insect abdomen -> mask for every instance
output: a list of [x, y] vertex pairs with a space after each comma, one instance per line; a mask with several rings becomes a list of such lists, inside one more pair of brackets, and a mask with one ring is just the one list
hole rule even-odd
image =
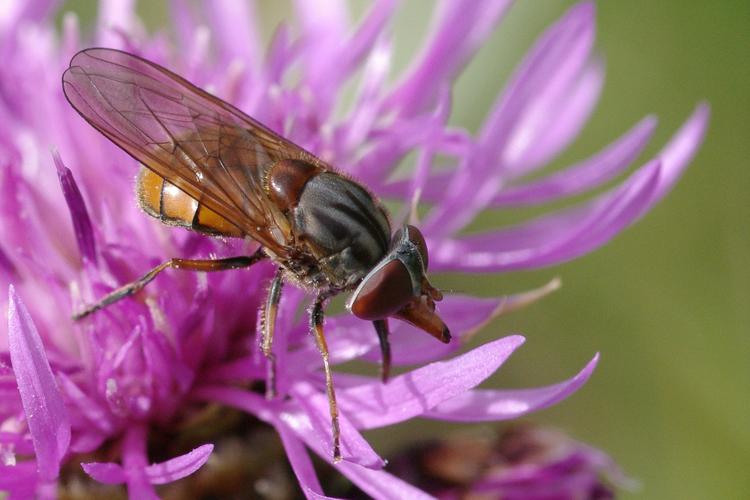
[[243, 237], [244, 233], [239, 228], [217, 213], [147, 168], [142, 167], [137, 180], [137, 198], [140, 206], [148, 214], [160, 220], [164, 223], [188, 228], [214, 236]]

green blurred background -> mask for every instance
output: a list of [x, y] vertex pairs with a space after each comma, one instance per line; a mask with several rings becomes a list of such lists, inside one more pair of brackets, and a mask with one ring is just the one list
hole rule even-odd
[[[563, 289], [532, 307], [496, 321], [478, 336], [477, 343], [516, 331], [527, 336], [527, 342], [486, 386], [525, 387], [550, 384], [573, 375], [598, 351], [603, 355], [591, 381], [578, 393], [556, 407], [531, 416], [529, 420], [559, 427], [578, 439], [608, 451], [630, 476], [642, 482], [639, 490], [623, 498], [675, 499], [750, 498], [750, 285], [750, 61], [750, 2], [746, 0], [699, 1], [691, 0], [597, 2], [598, 50], [606, 62], [607, 78], [599, 106], [578, 140], [552, 166], [562, 166], [588, 156], [620, 135], [647, 113], [656, 113], [660, 120], [655, 138], [641, 160], [658, 151], [700, 100], [708, 100], [713, 111], [706, 143], [673, 192], [644, 219], [603, 248], [572, 263], [538, 271], [479, 277], [442, 276], [437, 285], [486, 296], [537, 287], [554, 276], [563, 277]], [[452, 123], [475, 130], [512, 70], [536, 37], [575, 2], [561, 0], [519, 1], [457, 83]], [[405, 2], [396, 24], [396, 69], [405, 67], [427, 28], [432, 1]], [[448, 424], [419, 422], [369, 434], [377, 449], [386, 454], [406, 436], [429, 436]], [[286, 3], [260, 1], [258, 10], [265, 20], [263, 33], [268, 38], [276, 23], [290, 14]], [[142, 2], [139, 8], [151, 29], [168, 22], [163, 4]], [[94, 18], [93, 0], [67, 2], [85, 21]], [[518, 219], [506, 213], [484, 214], [478, 225], [486, 227]], [[360, 1], [352, 3], [354, 13], [363, 13], [368, 3]]]

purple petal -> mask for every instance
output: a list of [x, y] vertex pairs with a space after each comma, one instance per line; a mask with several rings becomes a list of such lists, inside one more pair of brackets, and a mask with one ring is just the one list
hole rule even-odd
[[36, 463], [33, 461], [24, 461], [12, 466], [8, 466], [0, 464], [0, 491], [9, 495], [7, 500], [36, 498], [38, 480]]
[[663, 168], [660, 173], [658, 186], [647, 206], [643, 207], [641, 215], [649, 209], [669, 191], [692, 159], [703, 141], [706, 131], [710, 115], [710, 109], [707, 103], [700, 103], [686, 122], [670, 140], [657, 156], [661, 160]]
[[355, 104], [351, 115], [344, 124], [344, 135], [341, 154], [345, 155], [350, 151], [355, 151], [364, 141], [373, 124], [378, 117], [378, 102], [379, 92], [388, 73], [391, 62], [391, 44], [386, 41], [381, 41], [372, 50], [363, 70], [363, 74]]
[[[555, 98], [563, 92], [585, 67], [594, 41], [594, 5], [590, 2], [584, 2], [571, 8], [565, 16], [542, 36], [517, 72], [483, 124], [477, 150], [456, 172], [452, 188], [442, 203], [435, 207], [423, 225], [424, 231], [436, 236], [443, 236], [453, 233], [462, 227], [491, 202], [501, 187], [503, 179], [522, 173], [509, 171], [505, 162], [515, 143], [514, 136], [527, 118], [535, 113], [535, 105], [548, 97]], [[483, 179], [478, 187], [476, 179]]]
[[[514, 295], [488, 299], [454, 295], [448, 295], [439, 305], [438, 309], [441, 315], [448, 318], [451, 332], [454, 340], [446, 344], [437, 341], [420, 330], [404, 322], [396, 320], [390, 321], [390, 340], [392, 348], [392, 362], [394, 366], [427, 363], [444, 357], [460, 348], [463, 341], [467, 340], [493, 319], [530, 305], [556, 290], [560, 287], [560, 279], [554, 279], [542, 287]], [[378, 340], [372, 325], [349, 314], [326, 318], [326, 327], [331, 364], [339, 364], [358, 359], [380, 362], [380, 353]], [[310, 343], [290, 354], [287, 366], [294, 367], [300, 371], [308, 370], [319, 365], [317, 348]]]
[[396, 377], [386, 384], [376, 381], [345, 389], [339, 392], [339, 406], [359, 428], [376, 428], [406, 420], [422, 414], [442, 402], [455, 397], [476, 386], [497, 370], [512, 353], [525, 340], [521, 336], [510, 336], [483, 345], [449, 361], [436, 362]]
[[121, 465], [110, 462], [101, 463], [97, 462], [91, 462], [89, 463], [81, 463], [81, 466], [86, 474], [98, 482], [105, 484], [123, 484], [126, 480], [126, 475]]
[[[390, 321], [390, 338], [392, 349], [392, 361], [394, 365], [411, 364], [433, 361], [460, 348], [459, 340], [470, 336], [490, 320], [493, 313], [502, 309], [503, 298], [497, 299], [481, 299], [451, 295], [438, 305], [440, 314], [450, 320], [449, 327], [455, 340], [448, 344], [440, 343], [422, 331], [404, 322], [396, 320]], [[350, 314], [346, 314], [326, 319], [326, 329], [330, 356], [332, 364], [341, 364], [364, 356], [371, 361], [379, 362], [380, 354], [377, 336], [370, 322], [363, 321]], [[289, 362], [290, 366], [299, 366], [307, 368], [319, 365], [316, 346], [308, 345], [290, 354]]]
[[582, 193], [594, 188], [610, 180], [627, 168], [643, 149], [653, 134], [656, 124], [656, 118], [651, 116], [644, 119], [617, 141], [589, 159], [533, 182], [503, 189], [494, 199], [492, 204], [497, 207], [534, 205], [554, 201], [561, 198]]
[[280, 421], [275, 427], [278, 432], [291, 466], [303, 490], [308, 498], [325, 498], [322, 492], [322, 488], [317, 477], [309, 456], [302, 443], [288, 426]]
[[[707, 104], [700, 104], [691, 116], [654, 160], [642, 167], [620, 186], [586, 204], [559, 212], [510, 229], [462, 239], [457, 247], [450, 243], [442, 249], [431, 250], [431, 259], [436, 269], [471, 270], [496, 270], [518, 269], [556, 264], [580, 256], [602, 245], [640, 217], [669, 191], [694, 156], [704, 137], [710, 112]], [[494, 252], [472, 251], [477, 248], [494, 248]]]
[[97, 400], [91, 397], [72, 381], [68, 376], [63, 373], [58, 374], [61, 387], [68, 399], [76, 408], [87, 421], [87, 425], [92, 426], [103, 433], [111, 433], [114, 429], [110, 414], [101, 405]]
[[[331, 420], [330, 416], [328, 399], [326, 395], [314, 389], [309, 383], [299, 382], [292, 388], [292, 392], [305, 411], [305, 423], [298, 417], [296, 430], [298, 434], [307, 434], [311, 433], [332, 452], [333, 448]], [[368, 468], [381, 469], [385, 464], [384, 460], [376, 453], [358, 431], [349, 415], [341, 403], [339, 417], [342, 460], [352, 463]]]
[[72, 173], [63, 163], [59, 153], [53, 150], [53, 157], [61, 187], [68, 207], [73, 225], [77, 243], [82, 256], [86, 260], [96, 264], [96, 250], [95, 241], [92, 224], [84, 201], [80, 191], [76, 183]]
[[17, 454], [26, 455], [30, 455], [34, 453], [33, 442], [26, 436], [20, 433], [0, 431], [0, 445], [11, 445], [11, 447], [6, 447], [0, 448], [0, 463], [6, 463], [4, 459], [9, 452], [11, 456]]
[[18, 273], [16, 268], [11, 259], [7, 255], [5, 251], [0, 247], [0, 271], [4, 274], [6, 279], [10, 280], [14, 280], [18, 277]]
[[341, 0], [323, 0], [313, 3], [302, 0], [296, 0], [295, 5], [295, 11], [300, 22], [307, 53], [311, 56], [318, 58], [308, 61], [312, 64], [330, 64], [333, 56], [338, 55], [343, 42], [346, 38], [349, 26], [349, 13], [346, 3]]
[[657, 188], [660, 170], [660, 162], [652, 161], [637, 171], [623, 184], [588, 203], [538, 218], [526, 223], [502, 230], [449, 241], [445, 240], [432, 244], [428, 241], [431, 251], [431, 267], [441, 270], [492, 271], [538, 267], [559, 263], [587, 252], [605, 243], [639, 216]]
[[[444, 357], [458, 349], [467, 341], [494, 319], [529, 305], [539, 300], [558, 289], [560, 285], [560, 279], [554, 279], [542, 287], [518, 294], [506, 296], [495, 299], [484, 299], [462, 296], [449, 296], [440, 304], [439, 311], [449, 322], [449, 327], [455, 341], [445, 344], [436, 341], [411, 325], [397, 321], [392, 323], [391, 341], [393, 365], [424, 364]], [[371, 349], [362, 358], [379, 363], [381, 355], [379, 349]]]
[[11, 284], [9, 290], [8, 321], [8, 331], [9, 347], [12, 365], [22, 402], [26, 419], [32, 437], [40, 477], [44, 480], [54, 480], [58, 475], [61, 461], [67, 450], [70, 442], [70, 427], [69, 418], [46, 356], [42, 341], [26, 308]]
[[139, 423], [131, 422], [130, 426], [127, 428], [123, 442], [122, 449], [123, 470], [125, 474], [128, 493], [129, 497], [147, 500], [157, 500], [158, 497], [146, 474], [146, 470], [148, 463], [146, 448], [146, 431], [144, 425]]
[[296, 7], [302, 28], [302, 35], [306, 78], [305, 82], [308, 88], [314, 90], [319, 112], [324, 116], [329, 111], [335, 97], [334, 93], [351, 74], [366, 56], [372, 52], [372, 48], [378, 38], [391, 18], [396, 4], [395, 0], [386, 0], [375, 3], [352, 35], [349, 34], [349, 13], [346, 3], [339, 0], [326, 0], [323, 5], [319, 2], [296, 1]]
[[263, 380], [266, 374], [266, 370], [257, 364], [257, 355], [251, 355], [221, 364], [214, 368], [209, 368], [205, 370], [205, 375], [204, 382], [218, 382], [256, 380]]
[[105, 440], [109, 439], [110, 435], [102, 432], [96, 429], [79, 429], [74, 423], [73, 427], [77, 430], [73, 434], [70, 447], [70, 451], [73, 453], [91, 453], [100, 447]]
[[136, 24], [134, 0], [102, 0], [99, 5], [97, 24], [97, 31], [98, 35], [97, 44], [104, 47], [113, 47], [117, 48], [123, 46], [123, 39], [122, 34], [131, 34]]
[[506, 169], [515, 172], [531, 172], [544, 165], [562, 151], [580, 132], [598, 101], [604, 81], [604, 69], [601, 61], [595, 60], [582, 70], [580, 75], [559, 92], [539, 95], [533, 105], [531, 112], [525, 114], [522, 122], [516, 124], [514, 133], [510, 140], [503, 161]]
[[437, 405], [431, 410], [425, 413], [425, 417], [443, 420], [466, 422], [493, 421], [512, 419], [550, 406], [566, 398], [575, 392], [586, 383], [596, 367], [600, 354], [596, 354], [592, 360], [576, 375], [564, 382], [541, 388], [518, 390], [476, 390], [470, 391]]
[[278, 401], [268, 401], [261, 396], [255, 393], [233, 387], [217, 386], [206, 385], [196, 387], [191, 394], [192, 398], [201, 401], [217, 402], [243, 410], [255, 416], [261, 420], [269, 424], [273, 424], [276, 420], [276, 412], [280, 411], [280, 405]]
[[270, 83], [280, 84], [284, 73], [291, 64], [295, 54], [295, 47], [292, 42], [291, 34], [289, 26], [282, 22], [276, 29], [268, 47], [266, 59], [266, 77]]
[[[594, 41], [595, 21], [595, 8], [593, 2], [585, 1], [570, 8], [562, 18], [542, 35], [514, 75], [485, 121], [480, 132], [480, 143], [486, 147], [491, 158], [500, 153], [509, 154], [510, 140], [516, 128], [522, 123], [527, 113], [535, 113], [535, 108], [543, 99], [555, 96], [567, 89], [569, 84], [577, 78], [586, 67]], [[483, 170], [488, 171], [493, 166], [485, 166]]]
[[[308, 498], [324, 498], [321, 487], [307, 455], [298, 438], [299, 437], [314, 443], [327, 451], [321, 456], [330, 462], [332, 460], [330, 443], [327, 444], [318, 439], [314, 438], [315, 432], [307, 415], [299, 412], [281, 411], [279, 402], [266, 400], [257, 394], [233, 387], [204, 386], [196, 389], [192, 394], [195, 399], [204, 401], [219, 402], [245, 411], [274, 426], [278, 431], [290, 462], [303, 490]], [[348, 462], [341, 462], [336, 467], [348, 466]]]
[[210, 24], [212, 34], [216, 37], [219, 48], [218, 53], [222, 55], [224, 65], [229, 64], [235, 60], [239, 61], [252, 71], [259, 67], [262, 59], [262, 52], [255, 21], [257, 17], [252, 3], [246, 2], [237, 2], [230, 0], [217, 0], [205, 7], [204, 11]]
[[295, 11], [302, 31], [303, 53], [302, 60], [305, 66], [305, 81], [309, 88], [324, 94], [314, 96], [318, 99], [329, 100], [332, 92], [340, 82], [342, 69], [336, 65], [342, 63], [342, 54], [349, 28], [349, 14], [347, 4], [341, 0], [325, 0], [317, 2], [311, 2], [296, 0], [295, 5]]
[[[545, 297], [560, 288], [560, 279], [554, 279], [542, 287], [518, 294], [492, 299], [483, 299], [450, 294], [440, 305], [439, 313], [450, 320], [449, 325], [453, 339], [447, 344], [439, 342], [411, 325], [398, 321], [391, 322], [391, 361], [394, 366], [424, 364], [443, 358], [459, 349], [463, 344], [494, 319], [527, 306]], [[339, 341], [356, 343], [362, 346], [372, 346], [361, 358], [380, 363], [381, 355], [377, 340], [369, 328], [365, 329], [359, 328], [337, 336], [331, 344], [331, 353]], [[348, 352], [355, 352], [354, 347], [345, 345]]]
[[454, 78], [482, 44], [502, 18], [511, 1], [507, 0], [479, 0], [470, 2], [441, 2], [433, 19], [433, 30], [423, 44], [422, 52], [414, 64], [408, 69], [408, 73], [397, 88], [389, 97], [386, 106], [397, 109], [402, 116], [410, 116], [432, 105], [440, 89]]
[[203, 466], [208, 459], [214, 447], [212, 444], [206, 444], [194, 449], [188, 453], [184, 454], [161, 463], [149, 465], [145, 469], [146, 476], [152, 484], [164, 484], [184, 478], [195, 472]]
[[434, 497], [406, 482], [395, 476], [383, 471], [378, 471], [355, 466], [350, 464], [344, 464], [338, 469], [363, 491], [375, 499], [389, 500], [392, 499], [427, 500], [434, 499]]
[[169, 16], [177, 38], [178, 47], [191, 47], [194, 41], [196, 33], [199, 28], [192, 11], [186, 0], [169, 0]]
[[[362, 490], [373, 498], [386, 500], [395, 499], [423, 499], [427, 500], [434, 498], [423, 491], [382, 470], [374, 470], [346, 462], [341, 462], [335, 465], [336, 469], [348, 478]], [[330, 450], [310, 433], [303, 433], [298, 436], [324, 460], [331, 464], [332, 460]]]
[[382, 0], [374, 3], [371, 8], [353, 34], [346, 42], [346, 51], [347, 57], [346, 62], [351, 68], [358, 64], [365, 57], [372, 52], [373, 46], [381, 35], [388, 23], [391, 19], [399, 0]]

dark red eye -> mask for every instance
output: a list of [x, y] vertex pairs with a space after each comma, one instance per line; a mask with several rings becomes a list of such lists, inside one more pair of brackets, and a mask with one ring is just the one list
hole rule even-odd
[[414, 298], [411, 280], [408, 271], [401, 261], [395, 259], [389, 262], [372, 274], [367, 276], [353, 296], [350, 305], [350, 309], [354, 315], [362, 319], [369, 320], [381, 319], [394, 314]]

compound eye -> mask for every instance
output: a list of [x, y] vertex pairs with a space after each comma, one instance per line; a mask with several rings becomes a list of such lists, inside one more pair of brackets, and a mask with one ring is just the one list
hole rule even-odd
[[425, 270], [428, 266], [428, 251], [426, 243], [422, 234], [420, 230], [414, 226], [410, 225], [407, 225], [408, 233], [408, 237], [411, 242], [416, 246], [422, 258]]
[[414, 298], [410, 275], [403, 263], [399, 259], [394, 259], [372, 273], [366, 276], [354, 294], [350, 302], [350, 309], [354, 315], [362, 319], [369, 320], [382, 319], [392, 315], [398, 311]]
[[414, 245], [415, 245], [422, 259], [425, 271], [428, 266], [428, 252], [426, 243], [420, 230], [414, 226], [410, 225], [407, 225], [397, 230], [392, 239], [392, 246], [397, 247], [404, 242], [404, 228], [407, 232], [406, 239]]

